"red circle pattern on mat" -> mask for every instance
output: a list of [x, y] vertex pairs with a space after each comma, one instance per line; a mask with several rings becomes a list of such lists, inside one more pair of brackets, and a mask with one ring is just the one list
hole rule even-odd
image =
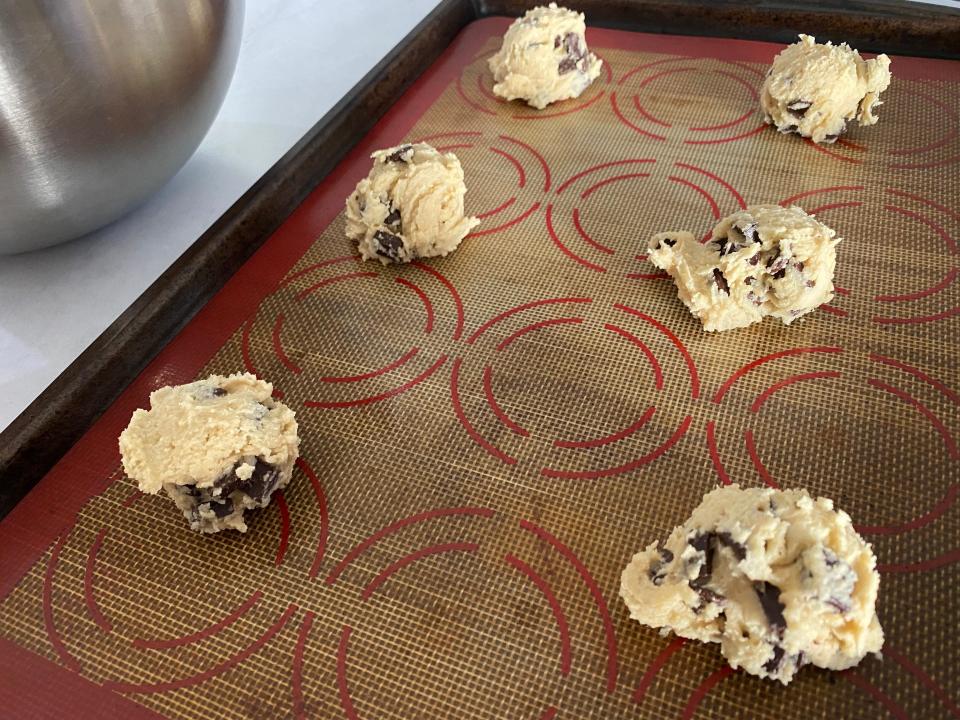
[[[862, 135], [856, 123], [852, 121], [846, 126], [850, 133], [833, 144], [817, 144], [808, 139], [803, 139], [811, 151], [846, 165], [879, 164], [898, 175], [906, 171], [918, 170], [923, 171], [953, 165], [960, 161], [960, 115], [956, 109], [922, 91], [894, 85], [883, 93], [884, 106], [879, 112], [880, 118], [877, 124], [863, 129]], [[885, 123], [882, 116], [899, 108], [918, 106], [924, 106], [923, 120], [936, 122], [940, 129], [938, 137], [922, 145], [898, 147], [883, 154], [870, 150], [878, 134], [882, 135], [891, 123]]]
[[[705, 232], [702, 241], [709, 239], [713, 226], [723, 216], [746, 207], [745, 199], [731, 184], [710, 169], [679, 161], [669, 165], [654, 158], [638, 157], [606, 162], [586, 168], [563, 180], [557, 187], [553, 198], [547, 201], [545, 213], [546, 229], [552, 243], [566, 258], [590, 272], [604, 273], [615, 267], [624, 269], [626, 277], [636, 280], [658, 280], [667, 278], [666, 274], [637, 264], [646, 260], [646, 237], [637, 237], [633, 218], [625, 218], [623, 231], [627, 231], [627, 237], [615, 242], [618, 230], [609, 230], [602, 236], [590, 230], [590, 204], [600, 201], [606, 192], [624, 193], [624, 183], [642, 183], [643, 191], [649, 195], [656, 190], [680, 194], [696, 208]], [[657, 183], [647, 190], [647, 183]]]
[[[505, 398], [497, 384], [497, 365], [523, 341], [532, 341], [542, 359], [551, 346], [542, 336], [554, 333], [591, 333], [596, 340], [617, 343], [637, 358], [632, 367], [646, 367], [641, 376], [631, 377], [633, 385], [646, 384], [659, 394], [667, 383], [671, 388], [684, 387], [695, 400], [699, 393], [699, 377], [691, 356], [680, 340], [666, 325], [647, 314], [625, 305], [617, 304], [602, 310], [603, 318], [594, 321], [593, 299], [581, 296], [542, 299], [511, 308], [487, 320], [466, 338], [467, 345], [486, 349], [487, 361], [479, 367], [467, 360], [454, 359], [451, 372], [450, 389], [453, 410], [468, 436], [487, 453], [505, 465], [517, 465], [528, 443], [546, 444], [559, 463], [539, 466], [536, 471], [546, 478], [589, 480], [631, 473], [665, 454], [686, 434], [692, 420], [689, 415], [674, 422], [657, 417], [656, 405], [645, 405], [620, 427], [601, 436], [591, 437], [552, 436], [545, 428], [529, 426], [524, 416], [541, 415], [535, 407], [521, 414], [515, 411], [531, 401], [528, 397], [517, 403]], [[652, 347], [668, 348], [681, 355], [688, 371], [689, 378], [665, 378], [660, 361]], [[603, 460], [607, 447], [616, 444], [618, 455], [627, 461], [611, 464]], [[468, 411], [462, 398], [468, 386], [472, 397], [483, 397], [485, 406], [476, 404]], [[497, 439], [479, 429], [481, 420], [487, 428], [500, 428]], [[601, 407], [600, 411], [608, 415], [612, 408]]]
[[[861, 184], [818, 188], [793, 195], [779, 202], [782, 206], [799, 205], [826, 224], [835, 228], [860, 227], [860, 233], [880, 233], [893, 222], [909, 225], [916, 240], [916, 246], [891, 248], [885, 252], [914, 253], [917, 259], [914, 263], [918, 274], [925, 271], [927, 284], [918, 283], [914, 277], [903, 277], [904, 287], [870, 286], [871, 274], [867, 271], [864, 279], [846, 277], [848, 272], [855, 272], [883, 262], [884, 258], [861, 257], [857, 263], [838, 263], [837, 280], [844, 285], [837, 288], [838, 301], [821, 309], [842, 317], [850, 315], [852, 300], [861, 298], [870, 302], [870, 321], [886, 328], [943, 321], [960, 315], [960, 250], [957, 245], [960, 234], [960, 212], [914, 193], [895, 188], [867, 188]], [[838, 253], [849, 255], [859, 247], [848, 242], [839, 244]]]
[[[830, 368], [832, 361], [847, 352], [839, 346], [810, 346], [790, 348], [758, 358], [744, 365], [729, 376], [712, 397], [713, 404], [739, 402], [749, 423], [739, 438], [715, 421], [707, 422], [706, 443], [718, 480], [724, 485], [732, 483], [721, 456], [720, 437], [731, 456], [747, 457], [761, 484], [777, 489], [791, 488], [790, 478], [778, 480], [776, 471], [763, 460], [764, 408], [779, 393], [796, 386], [791, 392], [808, 392], [813, 401], [823, 402], [831, 396], [826, 383], [843, 382], [848, 389], [876, 401], [893, 403], [891, 410], [907, 416], [911, 423], [921, 427], [932, 444], [940, 448], [945, 477], [951, 477], [950, 467], [960, 461], [957, 433], [948, 418], [960, 416], [960, 395], [921, 369], [892, 358], [873, 353], [866, 357], [867, 367], [863, 377], [854, 377]], [[858, 512], [857, 530], [868, 537], [894, 536], [921, 530], [934, 524], [947, 513], [954, 510], [960, 483], [954, 482], [936, 489], [928, 508], [914, 517], [901, 518], [882, 524], [870, 524], [870, 517]], [[960, 548], [938, 557], [881, 563], [877, 569], [886, 573], [925, 571], [960, 561]], [[752, 374], [762, 367], [766, 379], [775, 373], [782, 378], [750, 391]], [[815, 452], [804, 444], [802, 427], [794, 427], [788, 436], [801, 439], [796, 443], [796, 452]], [[868, 421], [845, 424], [845, 433], [855, 432]], [[797, 368], [808, 369], [812, 364], [822, 369], [796, 373]], [[943, 404], [947, 412], [930, 409]]]
[[[610, 105], [618, 120], [624, 125], [645, 138], [661, 142], [677, 137], [685, 145], [712, 145], [736, 141], [759, 134], [766, 127], [757, 110], [759, 100], [758, 89], [764, 73], [748, 65], [691, 58], [668, 58], [633, 67], [620, 78], [610, 95]], [[712, 87], [715, 82], [724, 90], [742, 96], [740, 108], [728, 116], [722, 102], [707, 108], [701, 108], [694, 124], [686, 124], [673, 118], [677, 107], [683, 107], [689, 99], [679, 95], [674, 83], [685, 81], [693, 77], [702, 83], [700, 87]], [[704, 77], [712, 81], [703, 84]]]

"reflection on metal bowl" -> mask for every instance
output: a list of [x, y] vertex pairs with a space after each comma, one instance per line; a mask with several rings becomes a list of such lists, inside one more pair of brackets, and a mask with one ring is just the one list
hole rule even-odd
[[236, 63], [242, 27], [243, 0], [44, 0], [0, 4], [0, 254], [36, 249], [72, 239], [112, 221], [146, 198], [182, 166], [201, 142], [222, 103]]

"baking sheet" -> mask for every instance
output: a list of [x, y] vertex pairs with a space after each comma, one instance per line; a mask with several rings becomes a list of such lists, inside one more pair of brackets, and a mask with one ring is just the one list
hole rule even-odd
[[[960, 372], [957, 368], [960, 209], [957, 63], [896, 57], [877, 127], [852, 130], [839, 144], [822, 149], [762, 126], [754, 96], [776, 45], [591, 30], [587, 40], [609, 69], [582, 97], [540, 113], [493, 99], [485, 63], [507, 21], [474, 22], [363, 143], [147, 370], [31, 495], [1, 525], [0, 658], [42, 677], [82, 676], [88, 704], [119, 696], [165, 717], [632, 717], [957, 716], [958, 449]], [[633, 553], [684, 520], [706, 490], [726, 482], [800, 487], [834, 498], [875, 546], [882, 575], [879, 614], [888, 638], [883, 657], [840, 675], [807, 668], [788, 689], [729, 670], [714, 647], [682, 643], [631, 622], [617, 595], [619, 573]], [[120, 471], [115, 437], [154, 387], [246, 368], [272, 381], [301, 423], [302, 457], [292, 485], [240, 535], [192, 535], [165, 499], [140, 496]], [[757, 202], [797, 203], [839, 231], [838, 297], [790, 329], [771, 322], [723, 335], [705, 335], [642, 252], [652, 231], [682, 227], [705, 235], [718, 217]], [[484, 222], [454, 255], [399, 268], [359, 263], [343, 234], [342, 201], [369, 166], [370, 149], [420, 138], [457, 153], [466, 170], [467, 208]]]

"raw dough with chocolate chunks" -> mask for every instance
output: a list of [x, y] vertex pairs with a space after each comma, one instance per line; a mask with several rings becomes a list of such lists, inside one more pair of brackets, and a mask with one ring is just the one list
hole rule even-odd
[[228, 528], [245, 532], [244, 511], [267, 506], [275, 490], [285, 487], [290, 480], [299, 445], [295, 415], [286, 405], [271, 398], [273, 386], [249, 374], [235, 374], [227, 377], [215, 375], [203, 380], [180, 386], [161, 388], [150, 394], [151, 410], [137, 409], [119, 439], [124, 470], [142, 492], [154, 494], [163, 489], [182, 511], [193, 530], [212, 534]]
[[890, 84], [890, 60], [884, 53], [873, 59], [864, 61], [857, 51], [847, 45], [817, 44], [814, 37], [801, 34], [800, 41], [789, 46], [778, 54], [768, 72], [761, 90], [761, 104], [765, 121], [776, 125], [781, 133], [793, 132], [818, 142], [832, 143], [845, 131], [847, 122], [855, 117], [861, 126], [873, 125], [878, 121], [874, 111], [880, 103], [879, 96]]
[[833, 298], [837, 239], [834, 231], [797, 207], [784, 208], [776, 205], [756, 205], [722, 219], [713, 230], [712, 240], [705, 245], [699, 244], [689, 232], [680, 231], [657, 233], [649, 242], [649, 261], [673, 276], [680, 298], [701, 321], [705, 331], [720, 331], [747, 326], [771, 315], [787, 325]]
[[554, 102], [577, 97], [600, 75], [602, 61], [588, 50], [585, 39], [585, 15], [551, 4], [547, 7], [536, 7], [512, 23], [504, 36], [500, 50], [487, 61], [495, 79], [494, 93], [507, 100], [522, 99], [534, 108], [541, 109]]
[[787, 684], [805, 663], [839, 671], [857, 664], [869, 653], [879, 654], [884, 638], [875, 610], [879, 580], [872, 548], [855, 531], [848, 515], [824, 498], [813, 499], [803, 490], [744, 489], [732, 484], [709, 492], [684, 525], [676, 527], [662, 547], [656, 541], [634, 557], [623, 573], [620, 592], [633, 618], [644, 624], [691, 639], [721, 643], [721, 652], [733, 667]]
[[374, 164], [367, 178], [361, 180], [346, 202], [346, 232], [348, 237], [358, 241], [358, 249], [364, 260], [377, 259], [383, 264], [406, 262], [425, 257], [444, 256], [456, 249], [462, 240], [481, 221], [464, 215], [464, 197], [466, 190], [463, 171], [457, 157], [451, 153], [442, 154], [426, 143], [404, 144], [372, 154]]

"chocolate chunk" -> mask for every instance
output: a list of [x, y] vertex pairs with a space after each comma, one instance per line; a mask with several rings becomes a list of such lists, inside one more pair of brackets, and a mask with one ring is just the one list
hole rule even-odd
[[773, 279], [782, 279], [785, 275], [786, 271], [787, 270], [783, 269], [773, 274]]
[[744, 279], [744, 284], [750, 286], [748, 285], [752, 285], [755, 281], [755, 278], [749, 276]]
[[569, 56], [568, 56], [561, 60], [558, 66], [558, 74], [563, 75], [573, 71], [577, 66], [577, 59]]
[[674, 558], [674, 554], [669, 550], [664, 548], [659, 551], [660, 556], [659, 560], [651, 564], [648, 573], [651, 583], [659, 587], [666, 575], [662, 570], [664, 565], [670, 563]]
[[560, 35], [556, 35], [554, 41], [554, 47], [555, 49], [560, 47], [562, 43], [562, 39]]
[[279, 477], [279, 470], [272, 464], [258, 458], [255, 464], [254, 469], [249, 479], [241, 483], [240, 488], [243, 492], [262, 504], [273, 490]]
[[217, 518], [223, 518], [231, 515], [234, 511], [234, 503], [228, 498], [222, 502], [210, 503], [209, 506]]
[[724, 249], [728, 242], [727, 238], [720, 237], [714, 240], [713, 243], [718, 249], [718, 254], [722, 256]]
[[745, 546], [734, 540], [730, 532], [718, 532], [716, 535], [717, 540], [732, 551], [737, 560], [741, 561], [746, 558], [747, 550]]
[[[789, 265], [789, 258], [781, 255], [780, 256], [773, 258], [768, 261], [766, 266], [768, 271], [776, 277], [778, 273], [780, 273]], [[783, 278], [783, 273], [778, 276]]]
[[779, 128], [778, 129], [781, 134], [787, 134], [796, 132], [798, 130], [798, 126], [792, 124]]
[[794, 264], [796, 268], [800, 273], [804, 270], [805, 264], [802, 262], [798, 262]]
[[778, 587], [768, 582], [767, 581], [754, 583], [754, 588], [761, 606], [766, 616], [771, 629], [775, 631], [778, 635], [782, 635], [786, 628], [786, 622], [783, 612], [785, 606], [779, 601], [780, 591]]
[[729, 295], [729, 286], [722, 272], [718, 267], [713, 270], [713, 276], [716, 283], [720, 291], [724, 292], [725, 294]]
[[677, 244], [676, 243], [677, 241], [673, 239], [668, 238], [664, 238], [663, 240], [663, 244], [667, 245], [668, 247], [672, 247]]
[[387, 258], [396, 262], [400, 260], [400, 252], [403, 246], [403, 242], [401, 238], [395, 235], [379, 230], [374, 233], [373, 239], [376, 241], [376, 253], [381, 256]]
[[829, 135], [825, 136], [824, 141], [826, 143], [831, 144], [835, 143], [838, 138], [839, 138], [840, 134], [832, 134], [834, 135]]
[[386, 162], [398, 163], [403, 162], [408, 162], [403, 156], [412, 150], [412, 145], [407, 144], [399, 147], [394, 152], [387, 156], [384, 160]]
[[753, 266], [757, 265], [759, 262], [760, 257], [759, 253], [758, 253], [753, 256], [747, 260], [748, 264], [752, 265]]
[[807, 110], [811, 107], [812, 103], [808, 101], [800, 100], [796, 100], [787, 104], [787, 108], [792, 111], [801, 116], [804, 116]]
[[401, 215], [398, 209], [392, 209], [392, 211], [388, 214], [384, 220], [384, 224], [394, 230], [400, 231], [401, 227]]
[[742, 228], [738, 227], [744, 236], [744, 238], [748, 241], [756, 243], [761, 243], [757, 230], [757, 223], [750, 223]]
[[770, 673], [774, 673], [779, 668], [785, 653], [783, 647], [778, 645], [773, 645], [773, 656], [763, 665], [763, 669]]
[[[558, 74], [563, 75], [573, 71], [577, 68], [577, 64], [585, 57], [585, 53], [584, 49], [580, 44], [579, 36], [575, 33], [566, 33], [563, 39], [562, 44], [567, 54], [560, 62], [558, 66]], [[554, 48], [559, 47], [555, 38], [555, 43]]]
[[219, 387], [214, 387], [212, 390], [212, 395], [218, 397], [227, 395], [227, 391], [223, 388]]
[[726, 600], [724, 596], [706, 587], [701, 586], [694, 588], [704, 603], [722, 603]]
[[751, 291], [747, 293], [747, 299], [754, 303], [754, 304], [758, 306], [762, 305], [764, 300]]
[[699, 553], [704, 553], [704, 561], [701, 565], [697, 577], [689, 581], [690, 586], [696, 589], [705, 586], [710, 580], [712, 575], [713, 557], [713, 552], [712, 533], [699, 533], [688, 541], [690, 546]]
[[815, 282], [814, 280], [807, 280], [805, 284], [807, 286], [806, 287], [810, 288], [814, 287], [816, 283]]

